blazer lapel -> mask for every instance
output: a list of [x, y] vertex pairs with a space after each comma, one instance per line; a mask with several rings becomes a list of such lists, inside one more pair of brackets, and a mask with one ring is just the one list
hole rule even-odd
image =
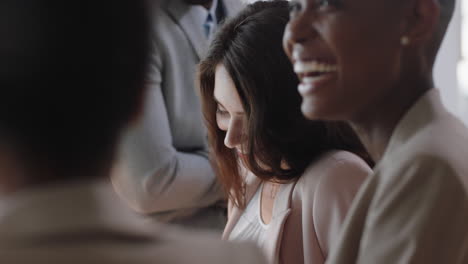
[[184, 3], [180, 0], [169, 0], [166, 8], [172, 18], [181, 28], [197, 54], [199, 59], [203, 57], [206, 51], [208, 45], [208, 41], [205, 36], [203, 30], [203, 26], [193, 22], [198, 21], [196, 12], [188, 5]]
[[[222, 238], [224, 240], [228, 240], [230, 234], [235, 225], [238, 221], [243, 212], [244, 211], [238, 208], [239, 207], [233, 206], [231, 203], [230, 207], [231, 205], [230, 215], [223, 233]], [[245, 177], [246, 187], [246, 201], [249, 202], [259, 187], [261, 180], [253, 174], [251, 172], [247, 172], [246, 179]]]
[[269, 224], [269, 230], [267, 234], [266, 243], [264, 247], [269, 263], [277, 263], [279, 259], [279, 254], [281, 239], [283, 232], [285, 223], [288, 217], [291, 212], [291, 203], [292, 195], [296, 182], [287, 184], [283, 184], [280, 189], [275, 200], [273, 211], [272, 218]]

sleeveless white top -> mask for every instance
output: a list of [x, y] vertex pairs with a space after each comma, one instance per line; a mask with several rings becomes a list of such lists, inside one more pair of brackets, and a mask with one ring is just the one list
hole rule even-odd
[[261, 208], [261, 194], [263, 187], [263, 183], [260, 188], [258, 188], [255, 194], [247, 205], [243, 213], [236, 224], [229, 236], [229, 240], [234, 241], [246, 241], [255, 242], [258, 246], [262, 247], [264, 244], [266, 236], [266, 232], [265, 232], [268, 228], [268, 224], [265, 224], [261, 218], [260, 210]]

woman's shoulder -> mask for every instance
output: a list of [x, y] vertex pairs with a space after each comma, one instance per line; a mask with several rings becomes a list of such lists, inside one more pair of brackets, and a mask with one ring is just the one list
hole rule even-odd
[[329, 190], [340, 189], [344, 187], [348, 184], [354, 185], [362, 183], [372, 171], [368, 164], [361, 158], [355, 154], [348, 151], [340, 150], [335, 150], [325, 153], [309, 165], [297, 182], [299, 189], [312, 195], [318, 187]]
[[370, 169], [366, 162], [362, 158], [355, 154], [351, 152], [343, 150], [333, 150], [325, 153], [321, 156], [315, 161], [310, 164], [308, 168], [312, 168], [318, 166], [325, 166], [331, 168], [338, 166], [355, 166], [364, 168], [370, 170]]
[[366, 180], [368, 176], [372, 171], [365, 161], [355, 154], [347, 151], [337, 151], [329, 151], [309, 165], [297, 183], [293, 196], [292, 209], [301, 211], [301, 218], [305, 219], [303, 224], [314, 226], [316, 240], [317, 240], [324, 255], [327, 255], [331, 246], [335, 243], [339, 235], [343, 221], [351, 205], [354, 198], [361, 186]]

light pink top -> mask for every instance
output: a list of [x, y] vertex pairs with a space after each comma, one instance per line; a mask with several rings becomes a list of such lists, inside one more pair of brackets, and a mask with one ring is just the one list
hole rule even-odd
[[[343, 221], [349, 207], [361, 184], [372, 171], [364, 161], [354, 154], [344, 151], [330, 151], [309, 166], [301, 177], [295, 182], [281, 185], [280, 189], [274, 202], [273, 213], [266, 236], [266, 242], [262, 247], [270, 263], [320, 264], [325, 262], [330, 248], [335, 243]], [[223, 234], [223, 239], [227, 239], [244, 211], [230, 204], [228, 221]], [[251, 173], [246, 176], [246, 200], [250, 202], [253, 196], [261, 185], [261, 180]]]

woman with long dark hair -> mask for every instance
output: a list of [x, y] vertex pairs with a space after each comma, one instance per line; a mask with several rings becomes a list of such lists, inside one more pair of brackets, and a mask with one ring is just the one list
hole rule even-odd
[[[301, 97], [295, 88], [299, 81], [282, 48], [281, 40], [288, 17], [288, 3], [284, 1], [268, 2], [258, 2], [249, 6], [237, 16], [226, 22], [214, 39], [207, 56], [201, 63], [199, 69], [199, 83], [204, 115], [208, 128], [213, 162], [220, 181], [229, 197], [228, 222], [223, 235], [223, 239], [255, 241], [264, 251], [271, 263], [324, 263], [329, 247], [333, 244], [354, 195], [371, 170], [372, 161], [357, 137], [349, 126], [341, 122], [308, 121], [301, 113]], [[332, 70], [324, 67], [323, 71]]]

